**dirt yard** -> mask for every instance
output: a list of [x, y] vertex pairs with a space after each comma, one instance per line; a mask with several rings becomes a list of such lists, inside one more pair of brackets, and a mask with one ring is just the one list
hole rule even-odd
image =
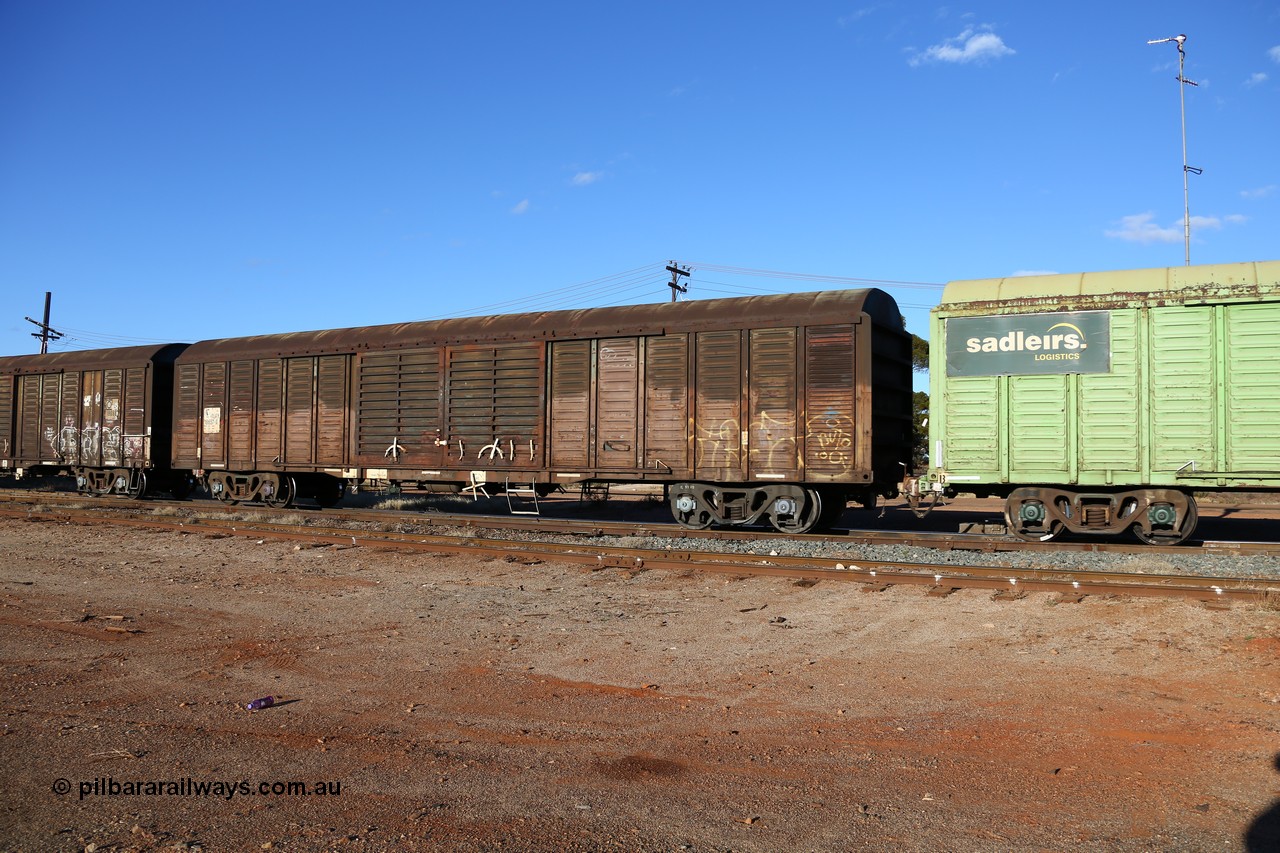
[[[733, 851], [952, 850], [1271, 850], [1280, 847], [1280, 612], [1259, 606], [1216, 611], [1195, 603], [1119, 598], [1057, 604], [1048, 594], [1005, 603], [976, 590], [936, 599], [917, 587], [864, 594], [857, 585], [574, 567], [452, 557], [0, 519], [0, 654], [3, 658], [0, 845], [12, 850], [325, 849]], [[274, 706], [250, 713], [246, 701], [279, 696]]]

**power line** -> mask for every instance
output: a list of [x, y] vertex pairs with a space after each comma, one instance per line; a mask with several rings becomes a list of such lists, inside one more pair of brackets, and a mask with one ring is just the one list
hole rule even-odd
[[860, 286], [879, 285], [919, 289], [940, 290], [945, 287], [945, 283], [906, 281], [864, 278], [748, 268], [695, 262], [694, 266], [701, 270], [748, 276], [846, 284], [855, 284]]

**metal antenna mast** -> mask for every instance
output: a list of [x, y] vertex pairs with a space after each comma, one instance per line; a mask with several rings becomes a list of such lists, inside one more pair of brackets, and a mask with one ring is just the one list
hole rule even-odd
[[1178, 76], [1180, 95], [1183, 168], [1185, 264], [1190, 266], [1190, 228], [1188, 174], [1193, 172], [1198, 175], [1202, 174], [1203, 169], [1187, 165], [1185, 102], [1185, 85], [1198, 86], [1196, 82], [1186, 79], [1184, 74], [1185, 60], [1184, 44], [1187, 37], [1184, 33], [1176, 36], [1162, 39], [1148, 40], [1148, 44], [1175, 42], [1179, 55], [1179, 71]]
[[24, 318], [39, 327], [42, 331], [35, 333], [31, 333], [33, 337], [41, 338], [41, 354], [47, 354], [48, 341], [60, 339], [62, 334], [52, 329], [50, 325], [51, 292], [46, 292], [44, 305], [43, 322], [39, 322], [29, 317]]

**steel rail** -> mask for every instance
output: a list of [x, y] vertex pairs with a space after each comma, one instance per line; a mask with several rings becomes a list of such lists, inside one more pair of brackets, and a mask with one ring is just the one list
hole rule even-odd
[[757, 541], [777, 540], [819, 542], [860, 545], [892, 545], [943, 550], [999, 553], [1018, 552], [1074, 552], [1184, 555], [1197, 552], [1220, 555], [1253, 556], [1280, 556], [1280, 542], [1216, 541], [1190, 540], [1178, 545], [1166, 546], [1110, 541], [1028, 541], [1005, 534], [863, 529], [853, 528], [810, 534], [785, 534], [765, 529], [688, 529], [672, 521], [646, 522], [497, 515], [484, 513], [377, 509], [292, 507], [280, 509], [254, 504], [227, 505], [216, 501], [147, 501], [141, 504], [116, 497], [100, 497], [38, 492], [0, 493], [0, 503], [19, 504], [29, 502], [94, 506], [121, 512], [138, 512], [138, 506], [174, 508], [178, 510], [222, 513], [255, 512], [266, 514], [307, 513], [329, 520], [362, 523], [386, 523], [397, 520], [422, 525], [494, 530], [521, 530], [569, 535], [655, 536], [664, 538]]
[[876, 590], [899, 584], [924, 585], [935, 595], [946, 595], [963, 588], [994, 589], [999, 597], [1016, 598], [1032, 592], [1058, 592], [1071, 601], [1090, 595], [1120, 595], [1189, 598], [1217, 604], [1233, 601], [1261, 603], [1280, 600], [1280, 579], [1220, 578], [1077, 570], [941, 565], [807, 557], [609, 547], [557, 542], [492, 539], [466, 535], [421, 534], [288, 525], [271, 522], [195, 519], [176, 520], [144, 515], [97, 514], [86, 511], [36, 514], [0, 509], [0, 515], [50, 522], [111, 524], [210, 535], [231, 535], [360, 547], [376, 547], [544, 560], [637, 571], [648, 569], [696, 570], [805, 579], [852, 581]]

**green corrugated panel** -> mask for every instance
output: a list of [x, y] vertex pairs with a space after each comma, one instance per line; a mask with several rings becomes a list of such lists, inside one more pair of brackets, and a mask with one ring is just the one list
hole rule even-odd
[[953, 377], [947, 383], [943, 396], [944, 408], [941, 419], [946, 425], [947, 442], [945, 465], [950, 469], [972, 472], [995, 473], [999, 471], [998, 437], [999, 409], [998, 377]]
[[1164, 307], [1151, 310], [1150, 356], [1151, 384], [1150, 392], [1152, 459], [1152, 475], [1174, 472], [1193, 462], [1195, 471], [1219, 471], [1216, 449], [1217, 424], [1214, 316], [1213, 307]]
[[1276, 338], [1280, 328], [1280, 303], [1255, 305], [1233, 305], [1226, 308], [1227, 372], [1227, 470], [1243, 472], [1280, 471], [1280, 391], [1277, 387], [1280, 368], [1276, 355]]
[[1138, 312], [1130, 310], [1111, 312], [1111, 373], [1079, 375], [1080, 445], [1080, 468], [1082, 472], [1135, 472], [1141, 469], [1139, 442], [1141, 420], [1139, 405], [1142, 370], [1138, 362]]
[[1015, 479], [1040, 479], [1038, 472], [1053, 473], [1067, 471], [1069, 466], [1068, 451], [1068, 376], [1011, 376], [1008, 381], [1009, 393], [1008, 412], [1017, 413], [1009, 422], [1009, 452], [1012, 475]]

